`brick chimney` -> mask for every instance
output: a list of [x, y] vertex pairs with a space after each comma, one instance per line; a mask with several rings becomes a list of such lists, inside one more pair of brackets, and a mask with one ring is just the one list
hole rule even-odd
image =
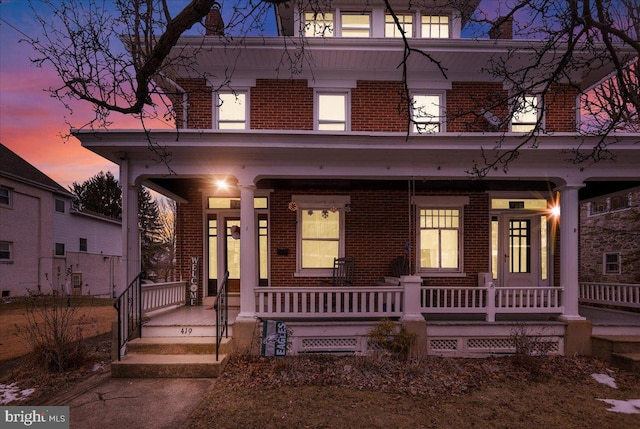
[[220, 11], [220, 5], [216, 2], [205, 18], [205, 34], [207, 35], [224, 36], [224, 29], [225, 25]]
[[489, 35], [490, 39], [513, 39], [513, 17], [511, 16], [509, 17], [501, 17], [497, 19], [493, 26], [489, 31]]

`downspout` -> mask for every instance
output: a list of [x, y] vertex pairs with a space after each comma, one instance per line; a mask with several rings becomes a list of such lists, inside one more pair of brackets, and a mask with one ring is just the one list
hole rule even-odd
[[182, 127], [180, 128], [187, 129], [188, 109], [188, 95], [186, 91], [178, 84], [173, 80], [160, 72], [160, 77], [168, 83], [175, 88], [176, 91], [182, 93]]

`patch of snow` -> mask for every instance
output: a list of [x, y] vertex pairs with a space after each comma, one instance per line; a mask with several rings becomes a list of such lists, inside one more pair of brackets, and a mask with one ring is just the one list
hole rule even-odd
[[598, 382], [602, 384], [608, 385], [610, 387], [614, 389], [617, 389], [617, 385], [614, 378], [606, 374], [592, 374], [591, 376]]
[[614, 407], [606, 410], [608, 411], [629, 414], [640, 414], [640, 399], [621, 400], [609, 399], [602, 399], [596, 398], [599, 400], [608, 403]]
[[16, 383], [6, 385], [4, 384], [0, 384], [0, 405], [5, 405], [10, 403], [14, 401], [20, 401], [24, 400], [29, 396], [35, 392], [34, 388], [21, 390]]
[[103, 370], [105, 366], [103, 362], [95, 363], [92, 369], [92, 372], [98, 372]]

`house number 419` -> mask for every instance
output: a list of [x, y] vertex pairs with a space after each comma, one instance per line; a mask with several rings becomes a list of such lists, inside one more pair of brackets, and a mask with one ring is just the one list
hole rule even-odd
[[192, 332], [192, 328], [190, 327], [183, 327], [182, 329], [181, 327], [180, 333], [183, 335], [190, 335]]

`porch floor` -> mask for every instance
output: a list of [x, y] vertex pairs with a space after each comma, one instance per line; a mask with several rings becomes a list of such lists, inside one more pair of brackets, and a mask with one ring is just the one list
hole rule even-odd
[[[215, 326], [216, 314], [211, 305], [189, 306], [184, 305], [180, 307], [155, 314], [150, 316], [150, 320], [146, 325], [161, 326], [175, 326], [179, 325], [200, 326]], [[230, 324], [235, 319], [239, 312], [238, 308], [229, 308], [228, 312]]]
[[579, 310], [579, 314], [589, 320], [593, 326], [629, 326], [640, 327], [640, 313], [608, 309], [583, 305], [580, 305]]

